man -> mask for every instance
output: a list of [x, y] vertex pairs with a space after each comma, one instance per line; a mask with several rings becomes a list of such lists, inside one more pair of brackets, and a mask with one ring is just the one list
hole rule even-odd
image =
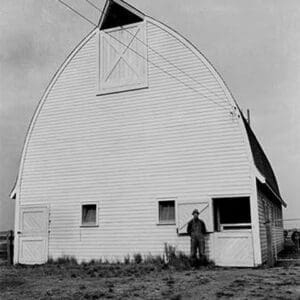
[[197, 259], [197, 249], [199, 252], [199, 258], [202, 262], [205, 258], [205, 234], [207, 233], [205, 223], [201, 220], [199, 218], [199, 211], [196, 209], [192, 212], [193, 218], [188, 224], [187, 229], [188, 236], [189, 234], [191, 238], [191, 257], [195, 262]]

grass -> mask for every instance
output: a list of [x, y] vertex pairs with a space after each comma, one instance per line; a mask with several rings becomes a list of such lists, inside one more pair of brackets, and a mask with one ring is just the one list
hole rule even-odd
[[184, 252], [177, 251], [175, 247], [171, 245], [165, 244], [164, 249], [164, 254], [161, 256], [152, 256], [151, 254], [144, 256], [139, 253], [135, 253], [131, 258], [129, 254], [125, 256], [122, 262], [118, 261], [111, 263], [107, 261], [97, 260], [93, 260], [79, 264], [75, 257], [69, 256], [64, 256], [55, 260], [50, 258], [47, 265], [54, 265], [59, 266], [62, 268], [67, 267], [81, 269], [96, 277], [102, 274], [102, 270], [109, 271], [113, 274], [120, 271], [120, 267], [122, 264], [122, 270], [126, 273], [136, 273], [137, 266], [139, 267], [140, 273], [152, 271], [158, 271], [164, 269], [170, 269], [178, 271], [190, 270], [191, 268], [210, 267], [214, 267], [214, 263], [206, 260], [202, 261], [194, 262], [191, 261], [190, 257], [183, 253]]

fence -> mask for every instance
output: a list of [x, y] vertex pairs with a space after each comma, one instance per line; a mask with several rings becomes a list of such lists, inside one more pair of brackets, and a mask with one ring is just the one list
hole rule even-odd
[[[300, 218], [296, 219], [279, 219], [275, 221], [272, 225], [272, 231], [274, 252], [275, 260], [279, 262], [290, 261], [300, 261]], [[283, 233], [281, 228], [281, 232], [278, 232], [279, 225], [283, 226]], [[279, 236], [283, 236], [281, 237], [279, 241]], [[283, 239], [283, 243], [281, 242]]]
[[8, 264], [12, 264], [13, 262], [13, 240], [14, 238], [13, 231], [7, 231], [3, 232], [0, 232], [0, 261], [7, 262]]

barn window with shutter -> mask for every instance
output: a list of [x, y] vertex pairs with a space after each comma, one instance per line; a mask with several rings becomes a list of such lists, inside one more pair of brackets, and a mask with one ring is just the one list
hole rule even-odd
[[187, 226], [189, 221], [193, 218], [192, 213], [196, 208], [199, 212], [199, 219], [201, 219], [205, 224], [206, 228], [208, 232], [213, 232], [212, 212], [211, 201], [208, 199], [202, 199], [198, 202], [186, 203], [184, 202], [178, 203], [178, 218], [177, 231], [178, 235], [182, 236], [187, 235]]
[[161, 200], [158, 202], [159, 210], [159, 224], [175, 224], [175, 200]]
[[99, 93], [103, 94], [126, 91], [148, 87], [148, 76], [146, 27], [144, 22], [140, 22], [125, 26], [106, 29], [100, 32], [99, 50]]
[[81, 225], [84, 227], [98, 226], [98, 216], [97, 211], [98, 207], [97, 204], [93, 203], [88, 203], [86, 204], [82, 204], [81, 207]]

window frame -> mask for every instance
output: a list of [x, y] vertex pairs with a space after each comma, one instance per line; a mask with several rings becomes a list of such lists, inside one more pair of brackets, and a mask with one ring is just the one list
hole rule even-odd
[[[176, 226], [177, 218], [177, 198], [157, 198], [157, 225], [162, 226]], [[174, 202], [174, 220], [168, 221], [161, 221], [160, 218], [160, 203], [162, 203], [163, 202]]]
[[[80, 205], [80, 227], [83, 228], [88, 228], [99, 227], [99, 204], [96, 202], [82, 202]], [[96, 221], [97, 222], [88, 224], [89, 223], [84, 224], [83, 221], [83, 207], [88, 205], [96, 205]]]
[[102, 72], [101, 67], [103, 59], [102, 44], [103, 36], [108, 35], [112, 32], [119, 30], [126, 30], [134, 26], [138, 26], [143, 32], [143, 42], [147, 45], [147, 25], [145, 20], [140, 22], [130, 24], [123, 26], [115, 27], [102, 30], [98, 32], [97, 47], [98, 51], [97, 56], [97, 96], [107, 95], [112, 94], [138, 90], [145, 89], [149, 88], [149, 73], [148, 52], [148, 48], [143, 46], [144, 52], [140, 54], [146, 59], [140, 58], [144, 61], [146, 70], [145, 73], [145, 77], [141, 82], [133, 84], [113, 86], [111, 87], [103, 87], [102, 78]]
[[[213, 208], [214, 228], [214, 232], [228, 232], [232, 231], [236, 232], [245, 231], [252, 231], [253, 227], [252, 223], [251, 204], [251, 199], [250, 195], [246, 194], [243, 194], [239, 195], [235, 195], [213, 196], [212, 198]], [[218, 216], [218, 220], [215, 220], [215, 212], [219, 211], [218, 213], [220, 214], [219, 207], [218, 209], [216, 205], [218, 201], [222, 200], [224, 200], [222, 201], [240, 199], [238, 198], [243, 198], [248, 199], [249, 203], [250, 223], [248, 222], [239, 222], [225, 223], [221, 223], [221, 215]]]

